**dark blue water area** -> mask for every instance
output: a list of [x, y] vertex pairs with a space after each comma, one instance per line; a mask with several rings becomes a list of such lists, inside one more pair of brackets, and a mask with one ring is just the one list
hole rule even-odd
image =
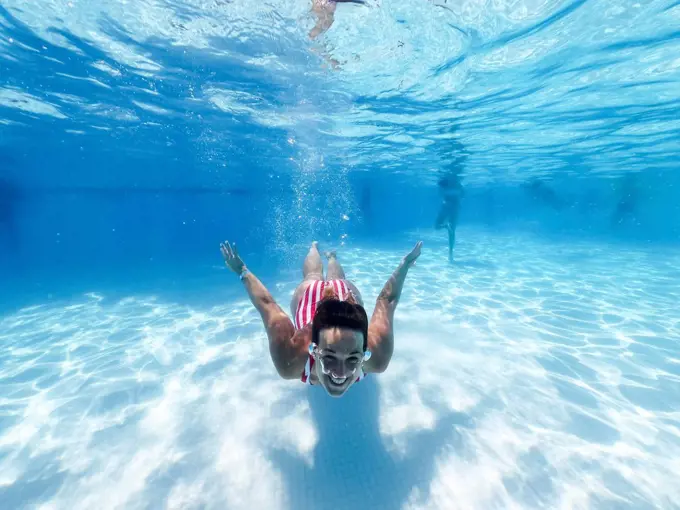
[[[415, 229], [430, 229], [437, 210], [436, 194], [426, 191], [393, 190], [373, 192], [371, 207], [378, 210], [368, 219], [364, 216], [314, 231], [292, 225], [281, 236], [283, 244], [275, 245], [271, 238], [277, 234], [270, 215], [271, 203], [287, 201], [285, 195], [279, 197], [263, 196], [252, 193], [241, 195], [189, 191], [177, 193], [144, 193], [132, 188], [129, 192], [95, 193], [82, 192], [45, 198], [42, 192], [27, 191], [19, 207], [19, 211], [1, 255], [3, 285], [0, 291], [0, 304], [12, 307], [74, 292], [85, 292], [102, 288], [152, 289], [161, 286], [166, 292], [182, 287], [182, 282], [223, 278], [224, 268], [219, 251], [219, 242], [227, 239], [238, 244], [244, 260], [270, 281], [282, 275], [297, 274], [309, 243], [317, 238], [327, 248], [351, 250], [352, 246], [402, 252], [410, 248], [404, 234]], [[585, 211], [557, 212], [548, 207], [526, 205], [519, 190], [471, 191], [462, 209], [460, 225], [483, 230], [488, 236], [533, 233], [549, 241], [582, 243], [585, 239], [623, 251], [640, 246], [672, 246], [678, 244], [666, 221], [650, 219], [651, 211], [647, 211], [643, 230], [639, 224], [610, 226], [610, 210], [604, 205]], [[486, 193], [503, 196], [490, 204], [484, 203]], [[458, 236], [459, 243], [466, 243], [465, 237]], [[338, 209], [335, 213], [338, 217], [344, 212]]]

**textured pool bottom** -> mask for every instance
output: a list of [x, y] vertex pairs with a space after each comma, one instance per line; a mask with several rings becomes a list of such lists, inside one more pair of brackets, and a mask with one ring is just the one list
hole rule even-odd
[[[546, 244], [531, 238], [488, 237], [469, 231], [457, 252], [459, 263], [447, 268], [441, 240], [427, 239], [426, 252], [410, 275], [398, 313], [396, 353], [388, 372], [356, 385], [344, 399], [331, 400], [320, 390], [276, 379], [258, 317], [246, 300], [194, 309], [157, 298], [134, 296], [114, 303], [92, 293], [65, 307], [38, 306], [0, 318], [0, 499], [7, 508], [75, 509], [152, 508], [346, 508], [356, 501], [360, 507], [425, 509], [524, 508], [677, 508], [680, 496], [680, 354], [678, 313], [680, 256], [655, 250], [628, 252], [603, 246]], [[402, 254], [362, 250], [339, 254], [369, 304]], [[295, 281], [269, 285], [285, 304]], [[218, 303], [221, 296], [206, 296], [206, 302]]]

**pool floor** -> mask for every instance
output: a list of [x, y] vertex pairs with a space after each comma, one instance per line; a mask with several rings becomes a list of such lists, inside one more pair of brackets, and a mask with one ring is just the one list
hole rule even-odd
[[[355, 508], [389, 509], [586, 508], [680, 508], [680, 307], [680, 250], [546, 240], [528, 235], [495, 234], [463, 227], [454, 266], [447, 265], [444, 239], [431, 233], [411, 235], [426, 240], [423, 255], [411, 271], [397, 312], [395, 355], [387, 372], [358, 383], [342, 400], [331, 399], [320, 389], [276, 378], [259, 318], [236, 281], [223, 289], [208, 285], [199, 304], [161, 293], [110, 298], [113, 288], [77, 295], [67, 301], [34, 306], [0, 315], [0, 500], [7, 509], [290, 509]], [[404, 253], [359, 246], [338, 254], [349, 276], [361, 289], [370, 313], [375, 296]], [[292, 268], [277, 282], [265, 282], [287, 310], [296, 277]], [[197, 279], [192, 296], [203, 291]]]

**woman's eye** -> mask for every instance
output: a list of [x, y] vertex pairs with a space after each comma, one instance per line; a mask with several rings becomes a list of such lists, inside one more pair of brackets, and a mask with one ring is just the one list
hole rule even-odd
[[336, 358], [330, 356], [326, 356], [322, 358], [323, 363], [326, 364], [331, 364], [336, 363]]
[[355, 365], [359, 363], [360, 361], [360, 359], [358, 358], [350, 358], [349, 357], [348, 362], [350, 365]]

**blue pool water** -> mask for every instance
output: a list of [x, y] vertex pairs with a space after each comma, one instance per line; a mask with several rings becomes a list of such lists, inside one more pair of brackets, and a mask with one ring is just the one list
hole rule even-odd
[[[543, 0], [367, 0], [364, 5], [339, 4], [331, 28], [312, 41], [312, 0], [145, 0], [141, 1], [5, 0], [0, 4], [0, 509], [502, 509], [680, 509], [680, 87], [680, 4], [673, 0], [637, 2]], [[223, 266], [218, 243], [235, 240], [248, 266], [287, 310], [310, 241], [335, 251], [371, 309], [384, 282], [415, 242], [424, 241], [423, 254], [409, 274], [395, 319], [395, 353], [388, 371], [356, 384], [342, 399], [330, 399], [323, 390], [277, 378], [263, 328], [239, 280]], [[442, 202], [439, 180], [457, 178], [464, 188], [453, 263], [448, 263], [446, 231], [433, 229]]]

